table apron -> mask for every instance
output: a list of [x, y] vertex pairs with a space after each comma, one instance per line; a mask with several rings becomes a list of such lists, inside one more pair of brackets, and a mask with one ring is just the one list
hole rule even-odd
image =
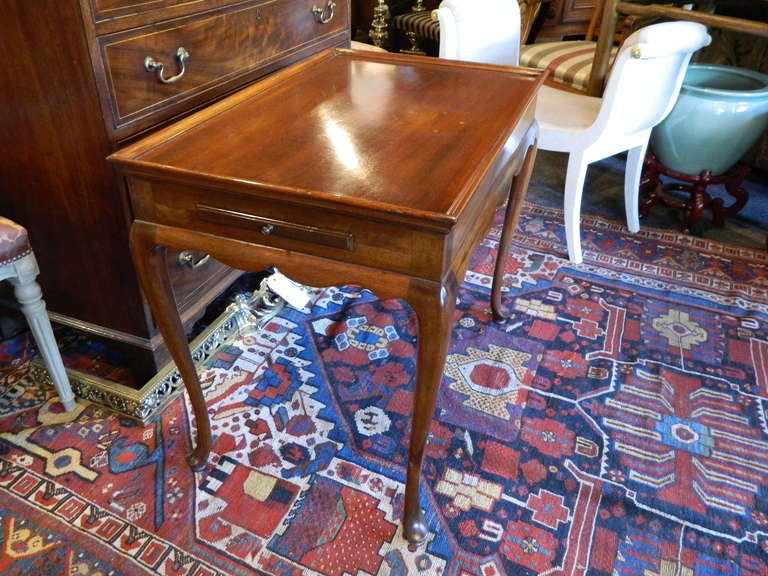
[[266, 245], [260, 245], [197, 231], [135, 220], [133, 228], [141, 228], [150, 232], [156, 245], [174, 250], [190, 249], [204, 251], [212, 257], [231, 267], [246, 271], [260, 271], [274, 265], [297, 282], [313, 286], [323, 286], [341, 283], [355, 284], [371, 289], [381, 298], [406, 298], [413, 281], [438, 285], [443, 283], [444, 278], [433, 279], [379, 269], [361, 264], [340, 261]]
[[[505, 201], [508, 193], [508, 181], [489, 183], [474, 195], [469, 205], [449, 227], [416, 226], [407, 221], [376, 219], [278, 202], [242, 194], [208, 190], [175, 183], [155, 181], [132, 176], [129, 181], [133, 203], [137, 206], [136, 219], [181, 230], [190, 230], [221, 238], [229, 238], [243, 243], [243, 248], [258, 247], [314, 256], [324, 260], [356, 264], [439, 282], [450, 268], [459, 273], [472, 249], [481, 241], [491, 222], [495, 208]], [[183, 249], [202, 249], [198, 246], [185, 245]]]

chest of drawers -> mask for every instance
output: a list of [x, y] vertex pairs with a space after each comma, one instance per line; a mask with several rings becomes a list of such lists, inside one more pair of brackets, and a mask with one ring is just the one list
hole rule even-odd
[[[147, 378], [169, 357], [137, 282], [128, 247], [128, 228], [134, 212], [123, 182], [104, 158], [129, 142], [245, 86], [274, 71], [328, 47], [349, 43], [349, 0], [33, 0], [0, 0], [0, 53], [4, 63], [0, 71], [0, 213], [27, 226], [42, 270], [40, 280], [53, 319], [122, 347], [130, 357], [138, 380]], [[198, 252], [168, 253], [168, 266], [177, 304], [184, 323], [190, 324], [238, 273]]]

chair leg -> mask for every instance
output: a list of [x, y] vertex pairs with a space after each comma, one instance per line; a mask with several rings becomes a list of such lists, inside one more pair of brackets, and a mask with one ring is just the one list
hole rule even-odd
[[583, 155], [572, 153], [569, 156], [565, 183], [564, 202], [564, 216], [566, 239], [570, 261], [576, 264], [583, 262], [580, 237], [581, 202], [586, 173], [589, 164]]
[[642, 145], [629, 149], [626, 162], [624, 192], [625, 198], [625, 208], [627, 224], [629, 231], [634, 233], [638, 232], [640, 228], [639, 217], [639, 191], [644, 161], [648, 144], [648, 140]]
[[69, 412], [75, 409], [75, 400], [68, 377], [66, 373], [42, 296], [42, 291], [36, 279], [39, 270], [34, 255], [30, 254], [15, 263], [17, 271], [17, 276], [9, 280], [14, 286], [14, 292], [28, 323], [60, 399], [65, 408]]

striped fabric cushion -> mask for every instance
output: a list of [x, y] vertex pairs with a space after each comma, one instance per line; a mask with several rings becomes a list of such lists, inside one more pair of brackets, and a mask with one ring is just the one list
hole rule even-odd
[[[561, 41], [559, 42], [546, 42], [522, 46], [520, 54], [520, 65], [530, 67], [550, 70], [550, 79], [562, 84], [586, 91], [587, 89], [596, 46], [594, 41]], [[618, 49], [614, 47], [611, 56], [612, 61]]]
[[409, 12], [396, 16], [393, 20], [393, 24], [394, 28], [403, 32], [414, 32], [418, 38], [427, 38], [437, 42], [439, 39], [439, 24], [437, 20], [432, 20], [430, 9], [418, 12]]

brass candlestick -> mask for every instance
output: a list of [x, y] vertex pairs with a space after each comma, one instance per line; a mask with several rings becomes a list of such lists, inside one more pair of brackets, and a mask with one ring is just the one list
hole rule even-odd
[[369, 33], [369, 35], [375, 46], [379, 47], [383, 47], [388, 37], [388, 22], [390, 15], [389, 7], [384, 0], [378, 0], [378, 4], [373, 8], [373, 19]]
[[[409, 43], [409, 49], [402, 49], [401, 52], [410, 54], [421, 55], [426, 55], [425, 51], [421, 49], [418, 42], [418, 38], [415, 32], [411, 31], [406, 31], [405, 35]], [[426, 11], [426, 7], [423, 4], [423, 0], [417, 0], [411, 8], [411, 11], [415, 13]]]

